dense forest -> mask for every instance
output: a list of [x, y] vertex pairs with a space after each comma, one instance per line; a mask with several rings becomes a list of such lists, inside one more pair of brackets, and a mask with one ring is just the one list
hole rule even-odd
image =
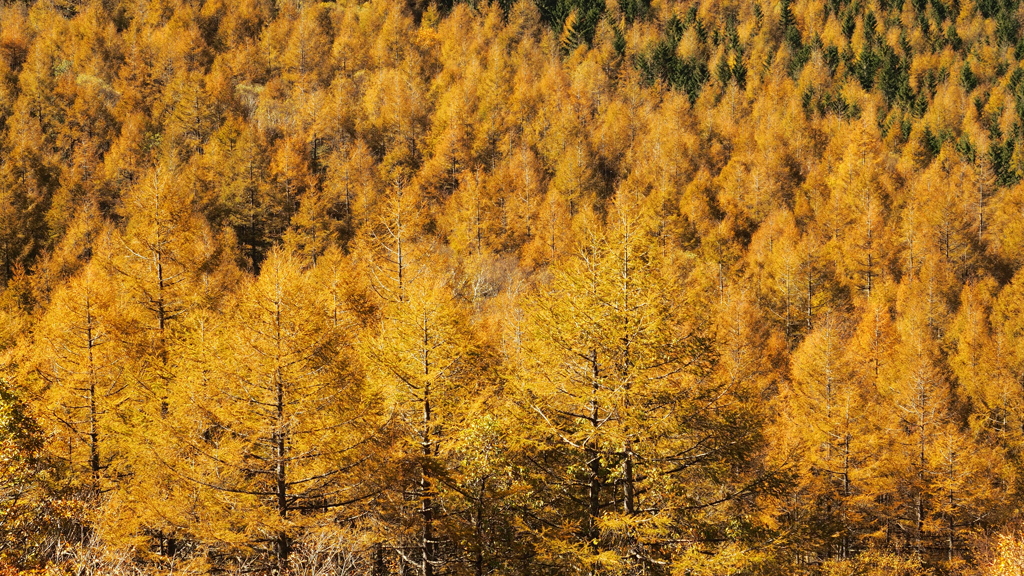
[[1024, 574], [1024, 7], [1020, 0], [336, 0], [3, 0], [0, 4], [0, 575], [276, 574], [280, 575], [1006, 576]]

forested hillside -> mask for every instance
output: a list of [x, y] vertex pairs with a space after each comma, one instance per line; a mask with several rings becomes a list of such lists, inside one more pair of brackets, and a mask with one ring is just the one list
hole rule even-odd
[[3, 0], [0, 4], [0, 574], [103, 575], [145, 574], [735, 576], [998, 576], [1024, 573], [1024, 183], [1024, 4], [1014, 0], [502, 0], [487, 2], [352, 0]]

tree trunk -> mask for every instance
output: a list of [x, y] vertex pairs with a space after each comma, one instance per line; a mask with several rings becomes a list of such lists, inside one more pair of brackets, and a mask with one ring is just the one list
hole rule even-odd
[[[273, 435], [273, 441], [275, 448], [276, 463], [275, 472], [277, 504], [278, 513], [282, 519], [286, 519], [288, 512], [288, 499], [287, 466], [286, 462], [287, 450], [284, 386], [282, 375], [278, 372], [275, 376], [276, 382], [276, 429]], [[288, 573], [290, 549], [290, 540], [286, 531], [282, 530], [278, 533], [276, 541], [277, 569], [280, 576], [284, 576]]]
[[[600, 552], [599, 535], [597, 524], [600, 513], [600, 495], [602, 487], [600, 455], [597, 449], [589, 442], [586, 449], [590, 471], [587, 518], [587, 537], [592, 554], [595, 556]], [[599, 415], [599, 405], [596, 397], [599, 387], [599, 377], [600, 373], [597, 350], [592, 350], [591, 355], [593, 382], [593, 391], [594, 395], [591, 400], [591, 410], [590, 421], [592, 428], [596, 431], [600, 422]], [[597, 568], [592, 568], [590, 572], [591, 576], [598, 574]]]
[[[423, 462], [421, 468], [420, 490], [422, 501], [421, 513], [422, 517], [422, 576], [433, 576], [436, 560], [433, 507], [432, 486], [428, 464], [432, 449], [432, 438], [431, 434], [432, 420], [430, 383], [427, 379], [423, 392], [423, 432], [421, 443]], [[430, 336], [426, 314], [424, 314], [423, 323], [423, 365], [425, 378], [429, 378], [431, 368], [429, 354]]]

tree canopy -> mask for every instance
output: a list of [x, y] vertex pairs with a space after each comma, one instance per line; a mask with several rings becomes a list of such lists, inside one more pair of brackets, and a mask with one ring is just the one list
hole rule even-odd
[[0, 574], [716, 575], [983, 576], [1020, 572], [1024, 385], [1024, 5], [1018, 0], [237, 0], [2, 0], [0, 9]]

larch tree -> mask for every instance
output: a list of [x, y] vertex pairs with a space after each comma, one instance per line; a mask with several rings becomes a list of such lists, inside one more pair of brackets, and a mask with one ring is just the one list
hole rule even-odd
[[478, 406], [471, 399], [485, 397], [492, 378], [487, 375], [486, 355], [469, 321], [468, 311], [459, 298], [460, 286], [453, 274], [438, 273], [438, 265], [428, 257], [427, 247], [415, 243], [396, 224], [379, 237], [385, 244], [379, 260], [370, 263], [379, 301], [379, 318], [363, 344], [363, 354], [371, 370], [371, 383], [385, 398], [391, 418], [392, 458], [401, 474], [391, 488], [395, 498], [384, 513], [384, 521], [390, 525], [389, 545], [398, 554], [400, 564], [426, 576], [440, 573], [459, 552], [451, 549], [453, 544], [445, 511], [449, 487], [444, 482], [452, 465], [455, 431], [465, 426]]
[[136, 320], [141, 337], [138, 342], [140, 355], [153, 357], [163, 364], [168, 362], [167, 352], [173, 323], [191, 307], [200, 270], [213, 256], [212, 235], [201, 216], [196, 213], [191, 189], [175, 186], [173, 173], [167, 168], [158, 168], [144, 181], [130, 191], [125, 200], [127, 224], [118, 244], [111, 248], [110, 261], [113, 269], [126, 285], [126, 297], [137, 311], [133, 316]]
[[120, 311], [111, 280], [104, 272], [100, 264], [93, 262], [53, 297], [45, 315], [35, 329], [35, 341], [30, 351], [32, 372], [25, 376], [37, 378], [38, 394], [46, 399], [45, 422], [49, 429], [51, 449], [67, 466], [76, 484], [95, 498], [118, 487], [122, 476], [126, 474], [124, 440], [134, 418], [132, 413], [139, 400], [124, 365], [124, 350], [117, 338], [116, 318]]
[[413, 167], [419, 162], [421, 153], [421, 139], [425, 129], [427, 107], [424, 94], [426, 90], [415, 71], [403, 68], [384, 68], [374, 72], [367, 82], [363, 97], [363, 109], [366, 120], [360, 127], [370, 147], [381, 157], [384, 169], [391, 170], [395, 167]]
[[888, 400], [892, 420], [889, 428], [897, 450], [890, 452], [890, 474], [899, 479], [896, 489], [896, 500], [890, 518], [893, 537], [920, 551], [927, 544], [926, 521], [932, 509], [928, 491], [931, 473], [929, 456], [934, 448], [940, 429], [950, 424], [949, 386], [942, 365], [938, 360], [936, 343], [924, 320], [916, 313], [911, 317], [900, 318], [900, 344], [890, 353], [895, 354], [881, 391]]
[[3, 471], [0, 481], [0, 568], [17, 572], [41, 567], [47, 559], [47, 547], [60, 535], [62, 524], [66, 527], [76, 509], [61, 497], [59, 490], [59, 468], [47, 458], [44, 448], [45, 430], [32, 416], [26, 403], [11, 390], [10, 384], [0, 380], [0, 467]]
[[355, 142], [344, 141], [325, 158], [316, 160], [322, 163], [323, 183], [305, 193], [285, 235], [285, 242], [311, 257], [315, 258], [329, 250], [331, 246], [342, 246], [348, 243], [361, 225], [377, 208], [379, 183], [375, 163], [365, 143], [360, 140]]
[[[125, 350], [125, 374], [137, 392], [136, 420], [131, 430], [133, 469], [148, 472], [131, 476], [132, 489], [125, 491], [122, 510], [129, 511], [122, 527], [136, 526], [139, 533], [152, 535], [154, 549], [171, 556], [177, 547], [173, 537], [157, 526], [165, 524], [158, 503], [174, 498], [174, 481], [159, 463], [156, 444], [175, 404], [186, 400], [171, 395], [182, 365], [178, 345], [183, 321], [191, 311], [204, 307], [223, 295], [220, 290], [233, 282], [230, 273], [217, 282], [218, 273], [232, 271], [233, 265], [218, 258], [231, 243], [220, 244], [202, 216], [197, 213], [193, 188], [173, 179], [175, 173], [162, 166], [154, 170], [126, 193], [124, 199], [125, 225], [99, 254], [122, 289], [117, 296], [122, 303], [122, 312], [117, 319], [116, 337]], [[124, 537], [131, 539], [138, 536], [125, 532]], [[136, 498], [144, 493], [151, 497]]]
[[980, 252], [978, 229], [978, 218], [976, 209], [965, 201], [964, 178], [957, 169], [952, 150], [947, 146], [916, 181], [916, 193], [911, 201], [917, 205], [924, 224], [924, 238], [940, 255], [945, 265], [949, 267], [956, 279], [962, 281], [971, 276]]
[[211, 199], [206, 203], [205, 211], [212, 225], [230, 226], [234, 231], [245, 266], [250, 272], [257, 273], [272, 239], [271, 229], [276, 227], [275, 220], [279, 219], [272, 206], [270, 197], [269, 166], [265, 142], [259, 132], [244, 124], [243, 120], [237, 117], [229, 117], [207, 141], [203, 155], [199, 162], [199, 169], [205, 171], [212, 182]]
[[807, 536], [819, 549], [818, 554], [826, 558], [846, 558], [854, 555], [877, 528], [872, 500], [878, 492], [878, 479], [873, 476], [877, 458], [876, 453], [882, 447], [879, 426], [870, 408], [878, 399], [868, 373], [859, 369], [855, 356], [848, 351], [853, 331], [848, 317], [830, 312], [801, 344], [792, 357], [792, 382], [782, 396], [788, 419], [783, 426], [796, 436], [797, 450], [801, 450], [799, 490], [811, 506], [799, 513], [807, 515]]
[[595, 221], [575, 254], [553, 267], [550, 279], [528, 302], [522, 373], [518, 375], [524, 409], [539, 449], [529, 469], [539, 496], [555, 505], [540, 515], [533, 534], [542, 557], [574, 573], [595, 574], [643, 571], [658, 573], [701, 542], [702, 515], [738, 497], [752, 487], [730, 479], [714, 490], [698, 479], [714, 470], [726, 473], [735, 446], [749, 443], [757, 431], [728, 430], [730, 418], [745, 418], [733, 403], [737, 390], [709, 378], [716, 360], [712, 341], [696, 317], [671, 306], [664, 296], [673, 292], [672, 277], [665, 274], [651, 245], [650, 231], [634, 217], [624, 196], [609, 217], [607, 232]]
[[[1017, 408], [1020, 387], [1012, 338], [1002, 330], [1014, 312], [1007, 313], [1003, 306], [1011, 300], [1006, 297], [1001, 303], [997, 298], [998, 286], [990, 277], [965, 285], [961, 293], [960, 306], [951, 328], [951, 338], [956, 344], [955, 353], [951, 353], [950, 364], [964, 394], [974, 405], [971, 417], [971, 426], [979, 432], [996, 438], [1007, 447], [1019, 445], [1022, 428], [1014, 423], [1021, 409]], [[1011, 283], [1003, 291], [1007, 297], [1017, 290]]]
[[891, 544], [931, 554], [940, 550], [944, 560], [949, 563], [960, 557], [966, 548], [966, 533], [982, 525], [983, 518], [978, 509], [996, 510], [989, 501], [993, 488], [1006, 480], [1007, 469], [1000, 463], [1002, 459], [996, 446], [973, 434], [956, 413], [957, 388], [936, 340], [935, 315], [930, 305], [920, 302], [929, 298], [929, 292], [919, 285], [916, 291], [903, 293], [898, 301], [897, 331], [899, 339], [879, 388], [882, 395], [887, 433], [894, 449], [883, 458], [880, 466], [882, 473], [891, 479], [892, 499], [884, 513], [888, 518]]
[[449, 194], [459, 186], [461, 172], [472, 167], [471, 148], [471, 127], [469, 122], [475, 115], [477, 83], [481, 65], [476, 59], [468, 59], [465, 63], [450, 62], [451, 69], [439, 75], [435, 82], [436, 90], [443, 90], [436, 104], [432, 125], [425, 142], [431, 152], [422, 169], [422, 177], [439, 196]]
[[832, 281], [822, 240], [812, 229], [801, 235], [790, 212], [782, 210], [767, 218], [757, 233], [751, 247], [751, 260], [757, 263], [755, 280], [763, 291], [761, 298], [766, 309], [782, 328], [788, 345], [792, 348], [798, 344], [801, 336], [813, 329], [815, 317], [832, 301], [836, 300], [837, 287]]
[[847, 282], [852, 282], [851, 292], [860, 292], [868, 298], [877, 284], [884, 279], [893, 250], [886, 223], [889, 209], [891, 181], [885, 169], [884, 152], [879, 145], [879, 136], [867, 120], [863, 119], [852, 127], [852, 133], [848, 139], [835, 141], [839, 147], [848, 142], [836, 159], [838, 165], [828, 179], [828, 201], [818, 209], [832, 239], [836, 241], [834, 249], [839, 270]]
[[371, 474], [377, 431], [375, 396], [364, 385], [361, 368], [347, 333], [353, 325], [338, 315], [319, 269], [289, 253], [277, 250], [270, 254], [259, 277], [247, 282], [204, 340], [214, 353], [201, 355], [187, 382], [188, 398], [177, 404], [170, 433], [177, 455], [166, 464], [181, 480], [190, 481], [206, 492], [207, 509], [202, 510], [196, 532], [211, 542], [224, 542], [254, 552], [280, 574], [288, 574], [292, 553], [305, 536], [352, 512], [352, 507], [380, 491]]

